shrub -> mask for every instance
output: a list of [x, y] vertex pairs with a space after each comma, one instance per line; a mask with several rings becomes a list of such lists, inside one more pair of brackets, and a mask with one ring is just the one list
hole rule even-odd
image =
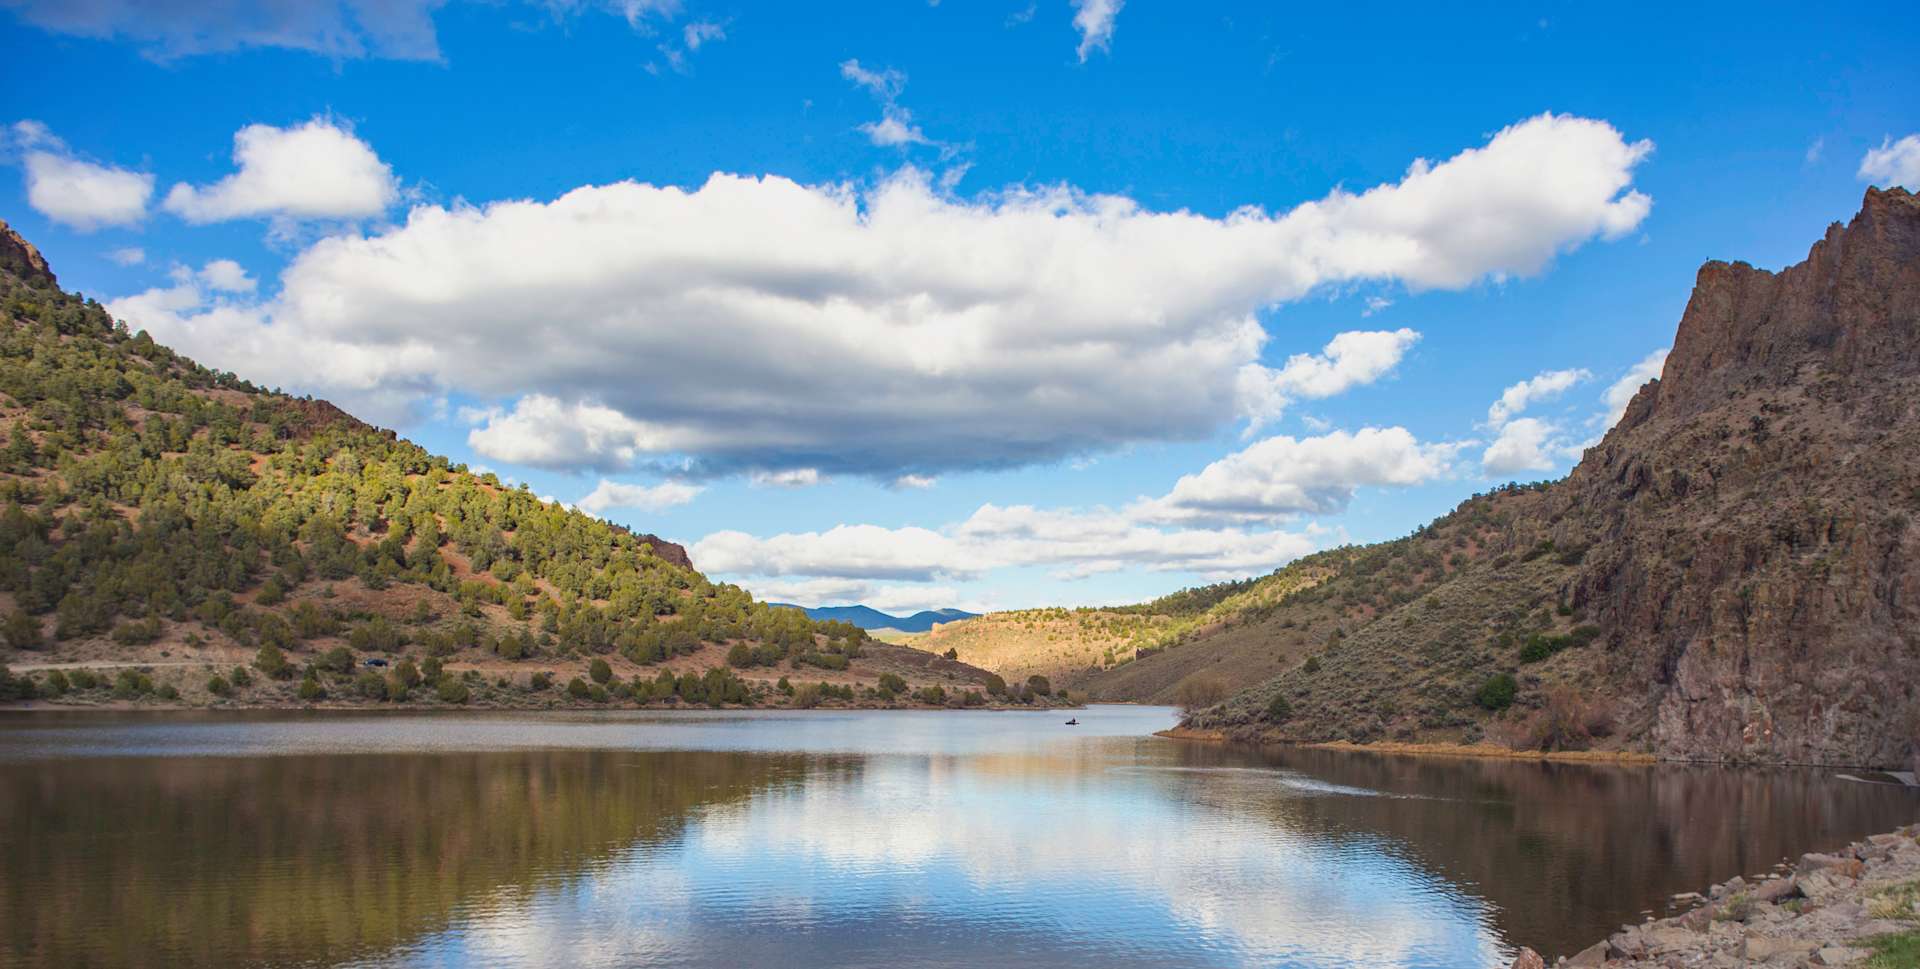
[[315, 701], [326, 697], [326, 691], [317, 678], [312, 675], [302, 679], [297, 692], [298, 698], [304, 701]]
[[833, 653], [809, 652], [801, 655], [800, 662], [821, 668], [838, 671], [847, 669], [849, 661], [845, 655]]
[[726, 659], [727, 664], [736, 668], [747, 668], [755, 665], [755, 657], [753, 648], [744, 643], [736, 643], [729, 649]]
[[1266, 710], [1267, 720], [1276, 723], [1283, 723], [1292, 718], [1292, 712], [1290, 704], [1284, 695], [1276, 694], [1268, 704]]
[[952, 661], [957, 661], [958, 659], [957, 648], [950, 648], [943, 654], [943, 658]]
[[330, 649], [315, 660], [315, 665], [321, 669], [343, 675], [353, 672], [354, 667], [354, 653], [346, 647], [341, 646]]
[[789, 681], [787, 677], [781, 676], [776, 684], [776, 689], [783, 694], [790, 696], [794, 695], [795, 691], [794, 687]]
[[1045, 676], [1037, 674], [1029, 677], [1026, 685], [1029, 692], [1042, 696], [1051, 696], [1052, 690], [1049, 680]]
[[207, 690], [209, 694], [218, 697], [229, 697], [233, 691], [233, 686], [228, 680], [221, 676], [216, 674], [207, 681]]
[[4, 620], [0, 620], [0, 640], [4, 640], [8, 647], [18, 650], [34, 650], [42, 647], [43, 639], [38, 621], [23, 611], [16, 609], [9, 612]]
[[585, 699], [589, 694], [589, 689], [586, 681], [579, 677], [573, 677], [567, 685], [567, 695], [576, 699]]
[[981, 692], [969, 690], [965, 693], [962, 698], [963, 705], [969, 707], [983, 706], [986, 702], [986, 698]]
[[261, 647], [254, 660], [254, 666], [267, 676], [277, 679], [285, 679], [290, 677], [292, 671], [281, 650], [269, 643]]
[[1007, 685], [1004, 679], [996, 674], [989, 674], [985, 684], [988, 693], [997, 696], [1004, 696], [1007, 691]]
[[161, 620], [157, 617], [150, 617], [143, 620], [124, 622], [115, 627], [111, 637], [118, 643], [125, 645], [139, 645], [153, 642], [160, 637], [162, 630]]
[[246, 666], [235, 666], [227, 677], [235, 688], [242, 688], [252, 685], [253, 676]]
[[169, 701], [179, 700], [180, 696], [178, 689], [171, 684], [161, 684], [154, 693], [161, 699]]
[[469, 687], [459, 679], [452, 677], [442, 677], [436, 688], [436, 695], [441, 702], [456, 704], [464, 704], [469, 701], [471, 694]]
[[604, 703], [608, 701], [609, 697], [608, 691], [602, 686], [598, 684], [594, 684], [588, 688], [588, 696], [593, 702], [600, 703]]
[[61, 696], [68, 692], [71, 684], [65, 673], [57, 669], [49, 671], [45, 685], [52, 696]]
[[71, 684], [75, 689], [88, 690], [94, 689], [102, 685], [99, 675], [90, 670], [82, 668], [74, 670], [70, 675]]
[[931, 705], [944, 705], [946, 698], [946, 691], [940, 686], [936, 684], [924, 687], [917, 692], [917, 697], [921, 702]]
[[907, 692], [909, 686], [904, 679], [897, 675], [889, 672], [881, 675], [878, 680], [877, 690], [882, 697], [889, 699]]
[[1480, 706], [1490, 711], [1501, 711], [1511, 706], [1517, 693], [1517, 682], [1511, 674], [1503, 672], [1492, 675], [1484, 682], [1475, 695], [1475, 702]]
[[152, 693], [155, 687], [147, 674], [132, 669], [123, 669], [117, 674], [112, 693], [116, 698], [128, 699]]
[[550, 688], [552, 683], [552, 678], [550, 674], [545, 672], [534, 672], [529, 679], [529, 690], [536, 692], [542, 692]]
[[610, 682], [612, 678], [612, 672], [608, 663], [602, 659], [596, 658], [590, 663], [589, 674], [594, 683], [604, 685]]
[[32, 699], [35, 693], [35, 686], [29, 677], [15, 677], [5, 664], [0, 664], [0, 701], [9, 700], [23, 700]]
[[267, 578], [256, 594], [254, 600], [257, 605], [264, 606], [271, 606], [276, 605], [284, 601], [288, 590], [279, 576], [275, 575]]
[[386, 680], [383, 676], [371, 670], [365, 670], [357, 675], [354, 682], [355, 691], [364, 698], [375, 700], [386, 700], [388, 696], [388, 690]]
[[1180, 682], [1175, 689], [1175, 703], [1189, 713], [1215, 705], [1225, 699], [1228, 693], [1228, 688], [1225, 682], [1212, 674], [1200, 673], [1188, 677]]
[[821, 701], [822, 693], [821, 684], [802, 684], [793, 690], [791, 698], [792, 706], [802, 709], [810, 709], [818, 706]]

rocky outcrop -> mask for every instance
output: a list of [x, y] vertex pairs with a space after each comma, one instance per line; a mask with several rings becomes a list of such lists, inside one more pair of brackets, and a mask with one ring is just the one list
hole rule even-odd
[[[1407, 540], [1373, 548], [1355, 560], [1411, 595], [1382, 611], [1355, 611], [1361, 595], [1341, 591], [1341, 621], [1314, 659], [1191, 719], [1190, 726], [1269, 740], [1444, 741], [1488, 739], [1527, 748], [1614, 747], [1688, 760], [1913, 768], [1920, 759], [1920, 197], [1895, 189], [1869, 191], [1852, 221], [1831, 227], [1803, 262], [1776, 273], [1717, 261], [1702, 268], [1661, 377], [1641, 388], [1623, 417], [1562, 481], [1476, 497]], [[1305, 606], [1289, 603], [1274, 612], [1271, 625], [1295, 628]], [[1499, 677], [1512, 677], [1506, 698], [1475, 693]], [[1373, 578], [1332, 579], [1329, 591]]]
[[650, 533], [635, 533], [635, 538], [641, 542], [650, 545], [655, 556], [680, 567], [692, 569], [693, 565], [684, 546], [668, 541]]
[[[1860, 841], [1835, 854], [1807, 854], [1793, 867], [1754, 884], [1738, 877], [1681, 900], [1694, 903], [1690, 911], [1676, 917], [1629, 926], [1575, 955], [1555, 960], [1558, 966], [1616, 969], [1663, 967], [1815, 967], [1857, 965], [1872, 957], [1875, 938], [1920, 930], [1920, 829], [1910, 828]], [[1544, 960], [1527, 948], [1512, 963], [1513, 969], [1541, 969]]]
[[1623, 420], [1555, 491], [1554, 513], [1591, 548], [1566, 597], [1609, 633], [1609, 675], [1624, 698], [1644, 697], [1641, 738], [1656, 752], [1677, 758], [1905, 766], [1913, 755], [1920, 726], [1920, 499], [1920, 200], [1902, 190], [1871, 191], [1851, 224], [1832, 228], [1804, 262], [1776, 274], [1739, 264], [1710, 263], [1702, 269], [1662, 378], [1642, 389]]
[[0, 220], [0, 272], [13, 274], [34, 285], [47, 286], [57, 286], [57, 280], [37, 248], [16, 233], [4, 220]]

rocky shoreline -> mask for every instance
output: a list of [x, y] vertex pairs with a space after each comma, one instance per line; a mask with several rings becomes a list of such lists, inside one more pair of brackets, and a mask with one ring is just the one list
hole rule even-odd
[[[1793, 866], [1782, 865], [1772, 877], [1750, 882], [1741, 876], [1711, 887], [1705, 894], [1675, 899], [1695, 906], [1678, 916], [1631, 925], [1575, 955], [1555, 960], [1556, 966], [1622, 969], [1705, 967], [1716, 969], [1751, 966], [1788, 967], [1858, 966], [1864, 969], [1920, 965], [1920, 824], [1859, 841], [1835, 853], [1806, 853]], [[1523, 949], [1511, 969], [1545, 969], [1547, 963], [1531, 949]]]

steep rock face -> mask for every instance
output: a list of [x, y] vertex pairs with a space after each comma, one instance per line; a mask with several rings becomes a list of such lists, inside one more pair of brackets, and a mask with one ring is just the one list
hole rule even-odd
[[1775, 275], [1741, 264], [1710, 263], [1702, 269], [1661, 380], [1643, 387], [1623, 420], [1555, 491], [1564, 527], [1587, 533], [1593, 546], [1567, 591], [1608, 633], [1611, 687], [1641, 711], [1642, 741], [1667, 756], [1841, 764], [1903, 765], [1913, 756], [1920, 726], [1920, 475], [1920, 198], [1896, 190], [1868, 192], [1861, 214], [1814, 246], [1807, 260]]
[[4, 220], [0, 220], [0, 272], [10, 273], [36, 285], [57, 285], [55, 277], [37, 248], [16, 233]]
[[[1189, 719], [1191, 725], [1241, 736], [1296, 741], [1493, 739], [1522, 746], [1616, 746], [1686, 759], [1910, 768], [1920, 755], [1920, 198], [1898, 189], [1868, 192], [1859, 215], [1830, 229], [1804, 262], [1776, 273], [1719, 261], [1703, 266], [1661, 378], [1642, 387], [1621, 419], [1563, 481], [1474, 498], [1399, 546], [1368, 550], [1398, 589], [1443, 557], [1450, 564], [1439, 584], [1419, 587], [1419, 598], [1368, 615], [1346, 607], [1338, 633], [1308, 661]], [[1281, 653], [1311, 607], [1289, 602], [1273, 614], [1267, 649]], [[1519, 645], [1534, 636], [1569, 635], [1583, 628], [1586, 644], [1529, 656]], [[1499, 677], [1512, 677], [1512, 708], [1491, 714], [1475, 691]], [[1180, 646], [1204, 658], [1219, 636]]]

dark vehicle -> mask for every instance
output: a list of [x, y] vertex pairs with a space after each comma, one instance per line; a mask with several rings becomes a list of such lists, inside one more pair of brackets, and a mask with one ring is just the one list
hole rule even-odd
[[383, 658], [375, 658], [367, 658], [362, 665], [369, 667], [383, 668], [389, 666], [389, 661]]

